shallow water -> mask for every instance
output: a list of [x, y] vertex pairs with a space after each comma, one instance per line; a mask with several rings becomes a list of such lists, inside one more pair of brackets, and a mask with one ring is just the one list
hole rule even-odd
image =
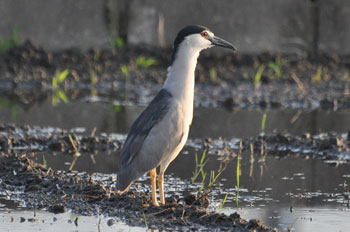
[[[341, 232], [350, 225], [350, 221], [344, 219], [350, 217], [350, 211], [348, 207], [348, 201], [343, 197], [349, 194], [349, 189], [347, 185], [350, 181], [350, 165], [345, 163], [337, 166], [331, 165], [318, 158], [294, 155], [288, 155], [283, 158], [271, 156], [267, 156], [264, 162], [259, 161], [259, 155], [254, 155], [254, 161], [251, 160], [250, 154], [242, 154], [238, 207], [238, 212], [246, 219], [260, 218], [268, 225], [284, 230], [288, 228], [294, 228], [298, 231], [311, 231], [309, 230], [326, 231], [336, 228]], [[197, 180], [195, 185], [191, 184], [191, 179], [195, 165], [194, 149], [186, 146], [184, 150], [168, 169], [165, 181], [166, 197], [186, 195], [189, 191], [195, 192], [200, 185], [201, 177]], [[236, 159], [234, 159], [220, 177], [220, 183], [215, 187], [213, 192], [215, 197], [211, 197], [211, 210], [220, 211], [220, 205], [227, 192], [228, 196], [222, 211], [229, 214], [237, 210], [236, 201]], [[74, 169], [81, 172], [115, 174], [119, 158], [117, 154], [98, 153], [94, 155], [94, 162], [89, 154], [83, 154], [75, 164]], [[73, 158], [68, 155], [59, 154], [53, 155], [45, 154], [48, 166], [55, 169], [68, 170]], [[208, 173], [212, 170], [218, 170], [220, 163], [218, 155], [208, 155], [209, 160], [204, 170]], [[146, 191], [150, 190], [148, 176], [137, 183], [132, 187]], [[37, 154], [37, 162], [42, 162], [42, 154]], [[203, 151], [197, 151], [198, 155]]]
[[[233, 111], [229, 111], [222, 108], [196, 108], [194, 111], [194, 117], [190, 133], [190, 138], [203, 138], [207, 137], [214, 138], [222, 137], [225, 138], [244, 138], [258, 135], [261, 131], [261, 122], [263, 114], [266, 113], [266, 119], [265, 132], [268, 133], [275, 131], [281, 132], [286, 131], [296, 135], [299, 135], [307, 132], [313, 134], [332, 131], [341, 133], [348, 132], [350, 128], [350, 111], [327, 111], [317, 110], [305, 111], [291, 110], [269, 109], [265, 111], [259, 110], [238, 109]], [[103, 132], [110, 133], [121, 133], [126, 134], [134, 121], [145, 107], [135, 105], [127, 106], [115, 105], [111, 103], [105, 103], [71, 102], [68, 104], [60, 104], [55, 107], [52, 106], [50, 100], [28, 106], [13, 105], [0, 107], [0, 123], [7, 123], [25, 124], [48, 127], [57, 127], [65, 129], [71, 129], [77, 127], [83, 127], [90, 133], [96, 126], [97, 133]]]
[[[78, 215], [68, 212], [61, 214], [55, 214], [44, 211], [38, 211], [22, 209], [18, 209], [9, 211], [0, 209], [0, 227], [1, 231], [21, 232], [24, 231], [29, 232], [40, 231], [63, 232], [61, 231], [70, 232], [79, 232], [77, 231], [92, 232], [101, 231], [106, 232], [125, 231], [129, 231], [130, 227], [123, 223], [110, 218], [89, 216], [84, 216]], [[145, 231], [145, 228], [139, 227], [132, 227], [132, 231]], [[78, 218], [77, 225], [75, 222], [76, 218]]]
[[[344, 196], [349, 195], [350, 165], [346, 163], [329, 164], [317, 157], [293, 154], [270, 154], [264, 159], [258, 154], [251, 155], [242, 153], [242, 160], [238, 204], [238, 211], [244, 219], [261, 218], [267, 225], [284, 230], [291, 228], [300, 231], [345, 231], [350, 225], [348, 203]], [[83, 128], [89, 135], [96, 126], [96, 133], [119, 133], [126, 134], [132, 123], [144, 107], [136, 106], [117, 106], [110, 103], [101, 103], [73, 102], [53, 107], [48, 100], [28, 107], [14, 106], [0, 108], [0, 122], [66, 128], [64, 129]], [[261, 131], [261, 120], [264, 112], [260, 110], [242, 110], [230, 111], [220, 108], [196, 108], [190, 138], [244, 138], [258, 135]], [[266, 110], [267, 117], [265, 130], [267, 134], [273, 131], [284, 131], [297, 135], [308, 133], [314, 134], [333, 131], [340, 133], [348, 132], [350, 125], [350, 111], [323, 111], [317, 110], [300, 112], [293, 110]], [[19, 209], [7, 202], [0, 213], [0, 228], [11, 228], [11, 232], [25, 228], [29, 230], [44, 229], [48, 226], [52, 232], [66, 227], [68, 231], [85, 231], [85, 228], [95, 228], [90, 231], [97, 231], [98, 217], [79, 217], [79, 224], [76, 228], [74, 223], [68, 221], [71, 216], [67, 213], [53, 216], [52, 214], [40, 211], [36, 213], [38, 220], [34, 222], [26, 222], [22, 224], [18, 221], [20, 217], [29, 218], [33, 217], [33, 211]], [[190, 183], [195, 165], [194, 153], [201, 155], [203, 151], [186, 146], [181, 154], [168, 168], [165, 183], [167, 198], [178, 192], [183, 195], [196, 190], [200, 182], [200, 177], [194, 185]], [[211, 205], [211, 209], [219, 211], [219, 206], [226, 194], [228, 198], [221, 212], [231, 213], [237, 210], [236, 193], [236, 171], [237, 159], [234, 159], [220, 177], [220, 184], [215, 187]], [[120, 155], [116, 152], [100, 152], [95, 154], [81, 154], [74, 166], [75, 171], [92, 173], [116, 174]], [[33, 159], [42, 164], [46, 159], [48, 167], [58, 170], [68, 170], [73, 160], [72, 156], [60, 153], [38, 152]], [[221, 156], [210, 154], [205, 170], [208, 174], [212, 170], [218, 171]], [[107, 219], [102, 219], [103, 232], [120, 228], [128, 232], [129, 228], [119, 221], [111, 227], [106, 224]], [[140, 189], [149, 189], [149, 180], [146, 178], [134, 186]], [[52, 222], [54, 216], [59, 220]], [[11, 223], [11, 215], [15, 221]], [[8, 213], [7, 208], [13, 209]]]

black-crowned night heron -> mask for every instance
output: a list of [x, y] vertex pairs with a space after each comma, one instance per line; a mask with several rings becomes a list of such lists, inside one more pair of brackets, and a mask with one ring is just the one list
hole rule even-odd
[[215, 46], [215, 45], [231, 49], [235, 51], [236, 49], [233, 45], [222, 39], [217, 37], [206, 27], [195, 25], [191, 25], [182, 29], [178, 34], [175, 40], [171, 62], [163, 88], [159, 92], [149, 105], [141, 114], [133, 124], [125, 142], [122, 150], [117, 177], [117, 189], [120, 194], [127, 191], [132, 183], [147, 172], [150, 172], [150, 176], [152, 188], [152, 201], [154, 205], [159, 206], [156, 195], [156, 168], [160, 166], [158, 178], [158, 183], [160, 199], [161, 204], [165, 204], [163, 183], [164, 179], [164, 173], [168, 166], [177, 156], [184, 146], [188, 137], [189, 131], [193, 116], [193, 110], [194, 88], [195, 79], [194, 75], [198, 56], [201, 50]]

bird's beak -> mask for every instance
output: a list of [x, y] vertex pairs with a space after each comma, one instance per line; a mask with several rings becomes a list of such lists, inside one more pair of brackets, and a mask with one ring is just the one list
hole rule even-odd
[[216, 36], [213, 36], [207, 39], [213, 44], [213, 45], [222, 47], [232, 49], [234, 52], [237, 51], [237, 48], [235, 47], [230, 43]]

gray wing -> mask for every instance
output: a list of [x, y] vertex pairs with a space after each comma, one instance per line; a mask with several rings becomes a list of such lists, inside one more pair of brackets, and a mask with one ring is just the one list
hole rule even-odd
[[172, 97], [171, 93], [165, 89], [161, 89], [160, 91], [148, 106], [141, 114], [136, 120], [132, 126], [127, 138], [124, 144], [121, 156], [120, 165], [128, 165], [139, 153], [144, 141], [152, 128], [165, 116], [169, 109], [169, 104]]

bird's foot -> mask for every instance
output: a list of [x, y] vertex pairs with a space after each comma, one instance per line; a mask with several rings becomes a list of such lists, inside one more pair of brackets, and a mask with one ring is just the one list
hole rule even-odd
[[154, 206], [159, 207], [160, 206], [156, 198], [155, 200], [153, 199], [152, 198], [152, 202]]

